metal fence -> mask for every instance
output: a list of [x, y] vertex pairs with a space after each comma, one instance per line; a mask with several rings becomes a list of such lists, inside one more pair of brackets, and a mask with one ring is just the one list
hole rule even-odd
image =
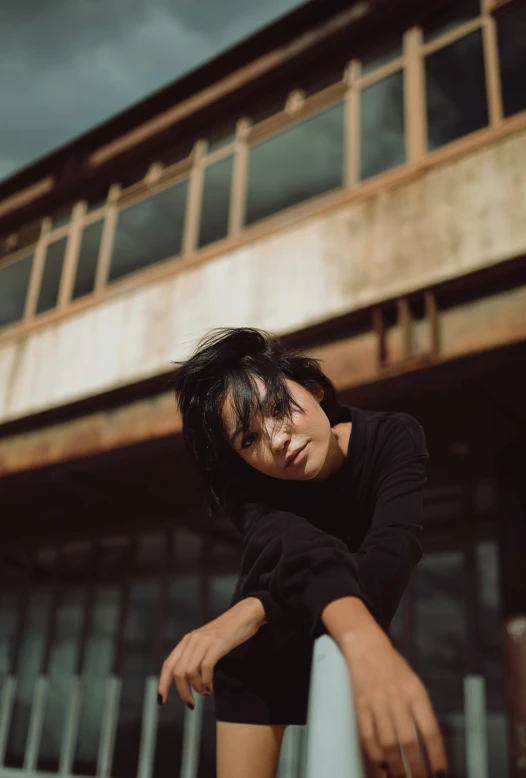
[[[365, 778], [352, 691], [352, 683], [344, 656], [333, 639], [326, 634], [315, 641], [310, 686], [308, 717], [306, 727], [290, 726], [286, 729], [281, 752], [277, 778], [318, 778], [327, 774], [334, 778]], [[80, 778], [73, 773], [74, 754], [79, 734], [79, 722], [84, 684], [81, 677], [71, 676], [58, 768], [58, 772], [45, 772], [37, 769], [49, 682], [48, 676], [39, 676], [36, 681], [22, 768], [5, 767], [6, 750], [17, 684], [17, 677], [7, 675], [2, 685], [0, 708], [0, 778]], [[481, 676], [466, 676], [464, 680], [464, 701], [467, 778], [488, 778], [486, 737], [485, 682]], [[95, 776], [99, 778], [110, 778], [115, 744], [122, 680], [111, 675], [107, 680], [104, 709]], [[146, 677], [138, 765], [136, 778], [152, 778], [156, 744], [158, 719], [157, 692], [158, 676]], [[196, 695], [196, 706], [194, 712], [186, 711], [184, 720], [183, 743], [179, 778], [198, 778], [198, 771], [204, 700], [202, 696]]]

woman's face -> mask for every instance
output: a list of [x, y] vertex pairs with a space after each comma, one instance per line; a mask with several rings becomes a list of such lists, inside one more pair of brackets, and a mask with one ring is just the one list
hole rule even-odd
[[[291, 396], [303, 410], [303, 414], [293, 406], [291, 419], [269, 416], [255, 416], [251, 428], [246, 433], [240, 432], [236, 435], [236, 418], [231, 405], [231, 394], [227, 394], [222, 411], [225, 433], [229, 444], [245, 462], [265, 475], [284, 480], [322, 480], [341, 465], [344, 455], [334, 434], [327, 416], [320, 405], [324, 393], [322, 388], [314, 395], [298, 383], [285, 378]], [[265, 390], [263, 381], [256, 377], [261, 400]], [[297, 457], [290, 459], [296, 451]]]

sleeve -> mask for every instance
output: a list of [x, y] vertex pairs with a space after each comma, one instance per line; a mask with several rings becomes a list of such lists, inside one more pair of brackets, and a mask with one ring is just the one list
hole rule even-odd
[[[263, 604], [270, 630], [278, 636], [286, 632], [293, 622], [303, 621], [314, 638], [326, 631], [320, 617], [326, 605], [336, 599], [346, 596], [354, 595], [366, 600], [358, 581], [358, 564], [343, 541], [315, 527], [302, 517], [288, 511], [277, 511], [265, 512], [255, 504], [250, 506], [250, 510], [259, 511], [255, 526], [249, 537], [245, 539], [245, 547], [241, 567], [240, 598], [257, 597]], [[371, 603], [366, 603], [371, 610]]]
[[320, 616], [323, 610], [331, 601], [346, 596], [356, 596], [361, 599], [380, 625], [386, 632], [397, 609], [412, 572], [422, 557], [421, 541], [423, 530], [421, 523], [422, 493], [428, 456], [423, 429], [412, 417], [400, 413], [387, 417], [373, 470], [373, 514], [371, 524], [357, 552], [350, 552], [345, 543], [313, 526], [306, 520], [294, 514], [281, 511], [266, 513], [256, 504], [246, 507], [259, 514], [252, 521], [253, 530], [246, 539], [242, 563], [240, 592], [242, 597], [256, 596], [263, 604], [270, 630], [278, 634], [284, 630], [292, 618], [305, 620], [313, 639], [326, 632]]

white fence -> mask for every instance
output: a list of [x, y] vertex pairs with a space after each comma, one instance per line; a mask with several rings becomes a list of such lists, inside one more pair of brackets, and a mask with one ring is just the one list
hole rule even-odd
[[[345, 660], [335, 641], [329, 635], [323, 635], [315, 641], [310, 687], [307, 727], [288, 726], [283, 742], [277, 778], [318, 778], [329, 774], [333, 778], [364, 778], [351, 681]], [[49, 682], [48, 677], [40, 676], [36, 681], [22, 768], [5, 767], [6, 750], [18, 680], [13, 676], [6, 676], [1, 691], [0, 714], [0, 778], [80, 778], [72, 773], [74, 755], [79, 735], [79, 724], [83, 686], [81, 678], [73, 676], [70, 683], [64, 729], [62, 736], [58, 772], [44, 772], [37, 769]], [[466, 758], [468, 778], [488, 778], [484, 679], [479, 676], [469, 676], [464, 679]], [[119, 712], [122, 679], [111, 675], [107, 680], [103, 718], [99, 743], [95, 778], [110, 778]], [[146, 678], [138, 765], [136, 778], [153, 778], [153, 770], [159, 709], [157, 705], [157, 675]], [[198, 769], [204, 698], [195, 694], [196, 706], [193, 712], [185, 710], [183, 744], [179, 778], [198, 778]]]

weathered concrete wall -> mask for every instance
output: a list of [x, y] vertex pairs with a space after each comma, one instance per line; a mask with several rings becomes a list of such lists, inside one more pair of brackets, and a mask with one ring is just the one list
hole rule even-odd
[[526, 253], [526, 132], [522, 132], [456, 160], [433, 168], [406, 184], [295, 225], [168, 278], [127, 293], [0, 346], [0, 423], [165, 372], [171, 360], [186, 357], [196, 340], [208, 328], [220, 326], [252, 326], [283, 334], [381, 300], [461, 275]]

